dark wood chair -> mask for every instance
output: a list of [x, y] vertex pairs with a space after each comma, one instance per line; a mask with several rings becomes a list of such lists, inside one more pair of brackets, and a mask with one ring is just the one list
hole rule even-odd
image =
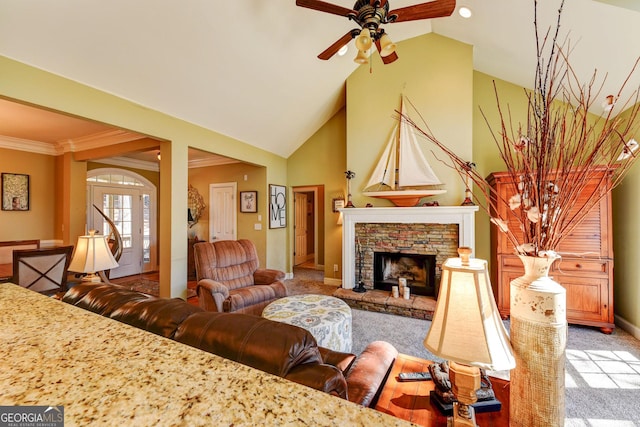
[[19, 240], [17, 241], [0, 241], [0, 283], [10, 281], [13, 271], [12, 263], [14, 250], [25, 249], [38, 249], [40, 246], [40, 240]]
[[73, 245], [53, 248], [16, 250], [13, 251], [13, 273], [12, 282], [19, 285], [37, 292], [48, 295], [52, 295], [62, 292], [66, 292], [68, 269], [73, 251]]

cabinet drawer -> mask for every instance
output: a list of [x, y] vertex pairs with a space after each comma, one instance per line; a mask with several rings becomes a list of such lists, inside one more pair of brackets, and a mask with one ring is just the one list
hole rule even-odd
[[502, 268], [514, 269], [515, 268], [524, 271], [524, 267], [522, 262], [519, 257], [515, 256], [501, 256], [500, 262]]
[[552, 268], [554, 272], [563, 273], [571, 272], [572, 273], [579, 272], [592, 273], [607, 274], [609, 270], [609, 261], [605, 260], [579, 259], [562, 259], [557, 261]]

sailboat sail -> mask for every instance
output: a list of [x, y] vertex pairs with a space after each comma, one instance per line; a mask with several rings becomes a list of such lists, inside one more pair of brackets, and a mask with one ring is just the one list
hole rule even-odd
[[418, 142], [412, 128], [409, 127], [405, 122], [401, 120], [400, 126], [399, 169], [399, 174], [398, 181], [400, 187], [407, 186], [432, 185], [439, 185], [441, 183], [425, 158], [423, 153], [418, 145]]
[[398, 125], [396, 124], [393, 129], [386, 147], [382, 156], [371, 176], [370, 179], [365, 188], [381, 184], [385, 184], [395, 190], [395, 181], [396, 161], [397, 145], [396, 145], [398, 129]]
[[[427, 161], [418, 144], [417, 138], [412, 128], [401, 119], [399, 125], [395, 125], [384, 151], [365, 188], [373, 190], [362, 194], [369, 196], [389, 199], [399, 206], [412, 206], [418, 203], [420, 198], [431, 195], [443, 193], [447, 190], [436, 189], [422, 190], [410, 190], [406, 187], [427, 187], [442, 184]], [[389, 191], [379, 191], [385, 185], [392, 190]], [[397, 185], [396, 184], [396, 164], [398, 164]], [[401, 112], [404, 104], [401, 101]]]

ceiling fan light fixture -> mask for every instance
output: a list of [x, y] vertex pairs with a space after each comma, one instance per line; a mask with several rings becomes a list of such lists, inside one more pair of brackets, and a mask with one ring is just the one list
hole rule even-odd
[[389, 36], [385, 33], [380, 37], [380, 54], [383, 58], [395, 52], [397, 46], [391, 40]]
[[339, 56], [343, 56], [347, 53], [348, 49], [348, 45], [346, 44], [339, 49], [337, 53]]
[[366, 64], [369, 62], [367, 54], [367, 51], [359, 50], [358, 51], [357, 55], [354, 59], [354, 63], [355, 62], [359, 64]]
[[371, 48], [373, 42], [371, 36], [370, 31], [368, 27], [363, 27], [358, 37], [356, 38], [355, 43], [359, 51], [366, 51]]

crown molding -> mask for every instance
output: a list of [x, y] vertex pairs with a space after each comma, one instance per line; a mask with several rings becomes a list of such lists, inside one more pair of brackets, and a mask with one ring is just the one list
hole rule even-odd
[[97, 163], [107, 164], [117, 166], [132, 168], [151, 171], [159, 172], [159, 165], [158, 163], [124, 157], [112, 157], [94, 161]]
[[240, 161], [233, 159], [225, 157], [218, 156], [214, 156], [209, 158], [190, 160], [188, 162], [188, 168], [196, 168], [213, 166], [217, 166], [236, 163], [240, 163]]
[[12, 149], [13, 150], [23, 151], [54, 156], [62, 154], [54, 144], [38, 141], [23, 139], [0, 135], [0, 148]]
[[62, 147], [62, 152], [72, 152], [86, 150], [133, 141], [147, 137], [137, 133], [119, 129], [113, 129], [73, 139], [70, 139], [56, 142], [56, 146]]

